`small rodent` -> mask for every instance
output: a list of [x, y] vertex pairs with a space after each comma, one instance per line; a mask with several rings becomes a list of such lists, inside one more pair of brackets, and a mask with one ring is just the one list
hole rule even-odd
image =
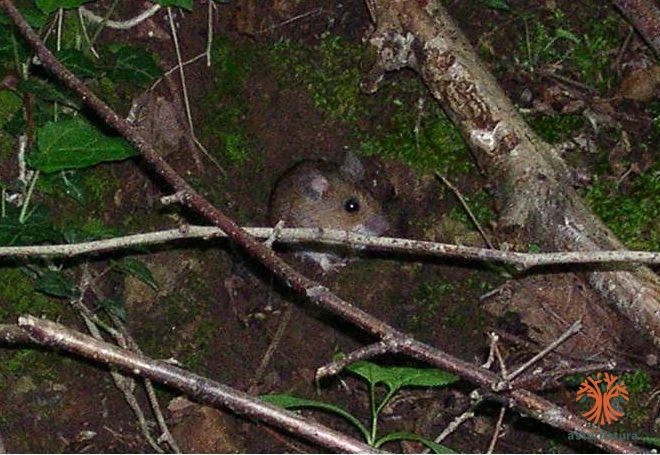
[[[389, 225], [382, 212], [380, 205], [369, 192], [359, 184], [363, 172], [361, 164], [352, 156], [348, 156], [343, 166], [320, 160], [304, 160], [288, 170], [279, 178], [271, 195], [269, 212], [271, 224], [275, 225], [281, 220], [285, 222], [285, 227], [316, 227], [345, 230], [367, 235], [381, 235], [389, 229]], [[338, 256], [330, 253], [304, 252], [304, 256], [314, 261], [325, 271], [344, 265]]]

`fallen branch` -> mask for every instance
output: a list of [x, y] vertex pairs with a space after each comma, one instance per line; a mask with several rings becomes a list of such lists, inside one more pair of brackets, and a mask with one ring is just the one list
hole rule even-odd
[[[462, 133], [479, 165], [496, 186], [496, 196], [503, 209], [498, 223], [503, 229], [513, 230], [526, 241], [538, 243], [548, 250], [573, 251], [623, 250], [624, 246], [599, 219], [594, 216], [572, 187], [571, 173], [555, 148], [541, 140], [525, 122], [494, 78], [480, 62], [478, 56], [438, 0], [415, 2], [403, 0], [367, 0], [368, 6], [377, 26], [369, 40], [379, 53], [376, 63], [363, 82], [363, 88], [370, 92], [376, 91], [386, 72], [409, 67], [418, 73], [430, 91]], [[588, 273], [587, 278], [592, 287], [617, 308], [639, 332], [645, 334], [656, 346], [660, 346], [660, 278], [648, 268], [637, 267], [629, 271]]]
[[[634, 264], [645, 264], [656, 265], [660, 264], [660, 252], [628, 251], [599, 251], [543, 253], [523, 253], [397, 238], [367, 236], [347, 231], [316, 228], [286, 228], [278, 230], [276, 243], [293, 244], [297, 243], [332, 245], [361, 252], [367, 251], [424, 257], [453, 258], [481, 262], [495, 262], [512, 266], [520, 273], [536, 267], [579, 264], [593, 266], [601, 265], [609, 268], [626, 268]], [[0, 247], [0, 257], [71, 257], [98, 254], [107, 252], [168, 243], [173, 241], [197, 239], [208, 240], [228, 237], [220, 228], [207, 226], [185, 225], [180, 228], [79, 243], [46, 245]], [[274, 228], [244, 227], [245, 232], [258, 239], [269, 239], [274, 232]]]
[[660, 9], [654, 0], [614, 0], [613, 3], [628, 20], [642, 37], [649, 45], [654, 52], [656, 56], [660, 56]]
[[[189, 372], [177, 367], [113, 345], [75, 331], [53, 322], [27, 315], [19, 318], [19, 327], [30, 336], [34, 343], [44, 346], [61, 349], [99, 363], [118, 368], [126, 372], [175, 388], [200, 401], [211, 405], [229, 409], [236, 413], [273, 426], [294, 434], [320, 446], [344, 452], [374, 453], [376, 449], [324, 426], [305, 419], [299, 415], [282, 409], [262, 401], [243, 392]], [[14, 331], [16, 327], [0, 325], [0, 340], [4, 330]]]

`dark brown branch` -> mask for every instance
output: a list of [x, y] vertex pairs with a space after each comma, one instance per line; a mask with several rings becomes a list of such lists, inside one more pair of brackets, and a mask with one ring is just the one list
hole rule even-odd
[[660, 9], [654, 0], [614, 0], [613, 3], [631, 23], [637, 31], [653, 50], [656, 56], [660, 56]]
[[381, 341], [383, 342], [376, 343], [354, 350], [343, 358], [332, 362], [317, 369], [315, 379], [318, 381], [326, 377], [332, 376], [337, 374], [347, 366], [355, 362], [387, 353], [396, 353], [396, 347], [387, 341]]
[[[182, 203], [227, 233], [235, 242], [269, 269], [285, 285], [317, 305], [377, 337], [391, 340], [405, 354], [456, 374], [469, 381], [484, 387], [490, 387], [498, 378], [491, 373], [483, 370], [412, 338], [336, 296], [326, 288], [302, 275], [277, 256], [269, 249], [249, 235], [199, 194], [170, 166], [160, 156], [135, 128], [113, 111], [58, 61], [29, 26], [10, 0], [0, 0], [0, 6], [10, 17], [24, 37], [36, 52], [42, 64], [69, 88], [80, 96], [86, 105], [108, 124], [119, 132], [137, 148], [145, 159], [175, 191], [183, 194]], [[502, 394], [498, 398], [532, 416], [557, 428], [583, 435], [596, 445], [608, 451], [621, 452], [637, 452], [641, 450], [626, 442], [609, 437], [606, 432], [592, 427], [585, 421], [548, 401], [525, 390], [513, 390]]]
[[296, 414], [261, 401], [254, 397], [242, 392], [161, 361], [157, 361], [140, 354], [103, 342], [50, 321], [29, 316], [19, 317], [19, 326], [31, 335], [36, 342], [42, 345], [62, 349], [100, 363], [118, 368], [126, 372], [134, 374], [177, 389], [202, 402], [229, 409], [239, 414], [276, 427], [301, 437], [320, 446], [344, 452], [374, 453], [374, 448], [331, 429], [307, 420]]

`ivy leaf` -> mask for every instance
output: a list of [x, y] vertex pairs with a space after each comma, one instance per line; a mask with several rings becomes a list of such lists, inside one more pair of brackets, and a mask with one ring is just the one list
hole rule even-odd
[[170, 6], [179, 7], [187, 10], [192, 11], [193, 5], [193, 0], [155, 0], [155, 3], [166, 7]]
[[395, 391], [403, 387], [440, 387], [458, 381], [458, 377], [439, 369], [403, 367], [383, 367], [373, 363], [365, 361], [358, 361], [348, 366], [346, 369], [351, 372], [360, 376], [372, 384], [384, 383], [391, 391]]
[[113, 298], [103, 300], [99, 301], [99, 306], [109, 313], [112, 314], [121, 320], [121, 321], [126, 322], [127, 318], [126, 310], [123, 304], [120, 300]]
[[20, 209], [10, 205], [6, 205], [4, 216], [0, 218], [0, 245], [23, 245], [57, 241], [60, 240], [60, 234], [55, 229], [52, 223], [52, 218], [46, 207], [42, 205], [35, 205], [28, 213], [28, 215], [22, 223], [19, 221], [20, 213]]
[[30, 78], [27, 80], [22, 80], [19, 85], [19, 91], [30, 93], [43, 100], [48, 101], [57, 102], [77, 110], [82, 109], [82, 103], [68, 94], [65, 89], [47, 80], [39, 78]]
[[37, 130], [37, 151], [29, 156], [28, 161], [32, 167], [46, 173], [55, 172], [66, 169], [83, 168], [92, 166], [102, 162], [122, 160], [137, 155], [137, 151], [122, 138], [106, 136], [98, 129], [83, 119], [77, 118], [48, 123]]
[[133, 258], [124, 258], [119, 261], [112, 261], [113, 265], [117, 267], [117, 269], [129, 275], [133, 276], [144, 283], [151, 287], [154, 291], [158, 291], [158, 285], [151, 272], [147, 266], [143, 262]]
[[71, 9], [76, 8], [82, 5], [91, 1], [92, 0], [36, 0], [36, 4], [39, 9], [43, 12], [49, 14], [61, 8], [66, 9]]
[[63, 49], [55, 54], [63, 65], [64, 65], [80, 78], [94, 78], [97, 74], [96, 68], [94, 62], [85, 55], [82, 51], [75, 49]]
[[155, 56], [143, 49], [125, 45], [114, 43], [108, 47], [113, 56], [115, 61], [110, 63], [107, 72], [108, 77], [114, 82], [128, 82], [141, 87], [145, 87], [158, 77], [161, 73]]
[[35, 284], [35, 289], [38, 291], [49, 295], [71, 299], [77, 298], [79, 294], [77, 287], [60, 271], [47, 270], [38, 278]]

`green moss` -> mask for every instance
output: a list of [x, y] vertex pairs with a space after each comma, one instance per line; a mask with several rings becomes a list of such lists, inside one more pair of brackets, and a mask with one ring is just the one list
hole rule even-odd
[[526, 120], [540, 137], [547, 142], [552, 143], [557, 143], [567, 140], [571, 137], [575, 136], [576, 131], [583, 127], [584, 117], [578, 115], [568, 114], [560, 115], [542, 115], [534, 117], [527, 116]]
[[392, 159], [397, 159], [422, 172], [435, 172], [446, 173], [450, 171], [455, 175], [467, 172], [473, 167], [468, 156], [467, 149], [458, 131], [435, 102], [429, 108], [427, 112], [415, 114], [415, 110], [408, 106], [398, 105], [387, 129], [383, 129], [380, 135], [365, 135], [359, 151], [367, 156], [377, 154]]
[[436, 319], [438, 311], [443, 307], [443, 302], [449, 295], [454, 293], [455, 287], [452, 283], [440, 280], [432, 283], [422, 283], [413, 291], [412, 298], [416, 309], [408, 320], [412, 330], [423, 328]]
[[532, 72], [543, 67], [561, 65], [564, 69], [562, 75], [569, 76], [587, 84], [600, 91], [604, 92], [612, 88], [614, 79], [610, 69], [618, 47], [622, 38], [620, 30], [621, 20], [612, 13], [603, 20], [595, 20], [586, 24], [579, 24], [582, 32], [575, 32], [567, 28], [570, 24], [564, 14], [558, 9], [545, 25], [536, 18], [523, 18], [525, 29], [525, 39], [521, 44], [517, 60], [526, 70]]
[[[470, 210], [481, 226], [486, 226], [490, 221], [495, 219], [495, 215], [489, 206], [493, 199], [492, 195], [483, 189], [480, 189], [469, 195], [462, 195], [470, 209]], [[462, 206], [454, 206], [449, 213], [450, 218], [463, 223], [468, 226], [473, 227], [473, 222]]]
[[[361, 63], [368, 57], [369, 47], [359, 44], [352, 44], [341, 38], [325, 33], [316, 46], [307, 47], [296, 45], [289, 41], [280, 41], [271, 52], [271, 60], [282, 86], [298, 86], [308, 91], [316, 106], [334, 120], [344, 121], [358, 144], [357, 151], [365, 155], [377, 155], [402, 161], [414, 168], [426, 172], [435, 171], [461, 173], [471, 169], [471, 163], [465, 146], [458, 131], [434, 101], [421, 110], [415, 103], [426, 90], [417, 78], [409, 79], [398, 78], [388, 82], [373, 97], [360, 93]], [[363, 125], [375, 125], [372, 131], [366, 131]]]
[[636, 370], [631, 372], [625, 373], [621, 376], [621, 381], [626, 384], [627, 389], [630, 394], [634, 394], [643, 393], [647, 391], [651, 388], [651, 379], [648, 373], [642, 370]]
[[629, 394], [629, 399], [625, 406], [625, 419], [622, 423], [627, 422], [636, 427], [640, 427], [652, 420], [651, 403], [648, 399], [652, 384], [649, 374], [641, 370], [636, 370], [622, 374], [620, 380], [625, 384]]
[[587, 201], [592, 209], [612, 230], [619, 239], [629, 248], [636, 250], [645, 250], [656, 251], [660, 249], [660, 165], [656, 165], [643, 174], [635, 178], [627, 194], [623, 194], [615, 181], [607, 180], [599, 180], [590, 188], [587, 194]]
[[359, 87], [361, 75], [358, 68], [366, 47], [349, 43], [340, 37], [325, 32], [316, 46], [301, 46], [288, 40], [279, 41], [271, 50], [270, 59], [282, 86], [293, 84], [304, 87], [309, 92], [317, 107], [335, 119], [353, 122], [366, 115], [366, 109], [362, 102]]
[[188, 344], [189, 348], [188, 353], [183, 359], [183, 363], [188, 368], [198, 371], [202, 363], [209, 358], [209, 350], [210, 344], [218, 330], [218, 327], [212, 319], [204, 319], [198, 326], [192, 338]]
[[235, 165], [240, 165], [249, 157], [250, 149], [243, 121], [249, 108], [246, 102], [245, 91], [246, 82], [261, 54], [257, 47], [246, 45], [238, 47], [232, 46], [226, 38], [215, 39], [212, 60], [213, 64], [212, 69], [214, 90], [208, 93], [202, 106], [205, 117], [210, 120], [206, 122], [202, 131], [202, 136], [209, 139], [218, 144], [220, 151], [220, 161]]
[[43, 316], [50, 319], [54, 319], [61, 314], [63, 307], [59, 300], [49, 298], [35, 291], [32, 280], [17, 268], [2, 267], [0, 275], [0, 307], [0, 321], [12, 321], [20, 315], [28, 313], [39, 316]]

